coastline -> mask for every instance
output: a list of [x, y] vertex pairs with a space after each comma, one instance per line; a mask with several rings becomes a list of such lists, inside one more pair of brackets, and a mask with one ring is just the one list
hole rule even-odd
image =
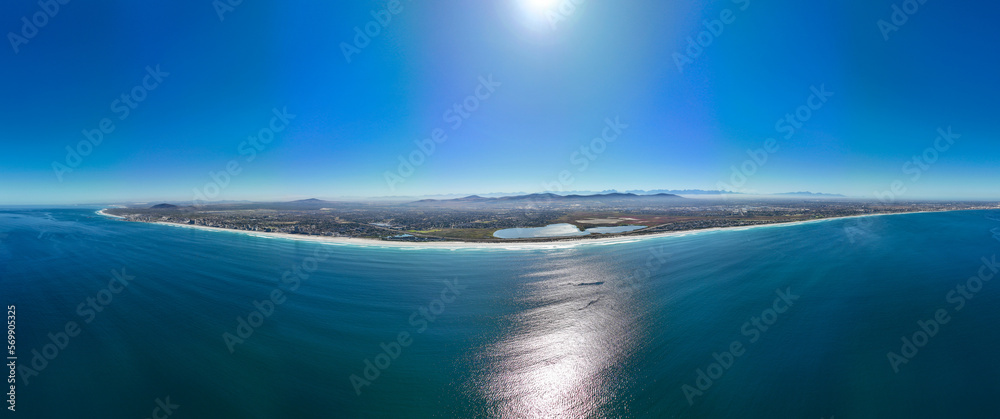
[[[713, 228], [597, 238], [559, 238], [549, 241], [517, 242], [476, 242], [454, 241], [432, 242], [400, 242], [365, 238], [298, 235], [285, 233], [250, 231], [213, 227], [181, 224], [157, 221], [148, 224], [153, 224], [215, 232], [225, 232], [265, 238], [315, 242], [332, 245], [414, 249], [425, 249], [432, 248], [449, 250], [474, 249], [524, 250], [541, 249], [563, 249], [586, 245], [612, 245], [665, 237], [675, 237], [714, 232], [743, 230], [768, 227], [784, 227], [835, 220], [893, 215], [945, 212], [950, 211], [915, 211], [908, 212], [857, 215], [778, 223], [764, 224], [747, 226], [717, 227]], [[125, 218], [105, 213], [106, 208], [96, 212], [100, 215], [120, 219]]]
[[96, 214], [108, 217], [119, 219], [124, 219], [125, 217], [118, 216], [106, 213], [104, 212], [108, 209], [106, 208], [96, 211]]

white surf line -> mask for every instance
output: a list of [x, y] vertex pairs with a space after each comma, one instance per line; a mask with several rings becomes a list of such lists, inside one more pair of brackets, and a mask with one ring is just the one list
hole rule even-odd
[[[639, 241], [670, 237], [676, 237], [724, 231], [741, 231], [766, 227], [784, 227], [829, 221], [866, 217], [960, 211], [965, 210], [951, 210], [947, 211], [923, 211], [877, 214], [868, 214], [779, 223], [775, 223], [745, 226], [720, 227], [629, 236], [603, 238], [555, 240], [547, 242], [530, 242], [512, 243], [496, 242], [486, 243], [464, 242], [396, 242], [364, 238], [319, 236], [295, 235], [284, 233], [264, 232], [162, 222], [153, 222], [148, 224], [162, 225], [208, 231], [233, 233], [262, 238], [313, 242], [330, 245], [388, 248], [411, 250], [426, 249], [458, 250], [477, 249], [512, 250], [545, 250], [568, 249], [586, 245], [608, 245], [634, 243]], [[98, 214], [119, 219], [125, 218], [104, 213], [102, 208]]]

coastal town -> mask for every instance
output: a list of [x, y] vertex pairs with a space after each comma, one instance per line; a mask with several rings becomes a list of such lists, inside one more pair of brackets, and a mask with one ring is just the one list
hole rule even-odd
[[916, 202], [891, 204], [840, 199], [690, 199], [673, 196], [616, 195], [585, 196], [575, 199], [558, 198], [541, 200], [537, 197], [505, 199], [467, 198], [450, 200], [385, 203], [324, 201], [315, 199], [274, 203], [245, 203], [186, 206], [167, 204], [110, 208], [105, 213], [135, 222], [156, 222], [247, 231], [312, 236], [347, 237], [419, 242], [429, 241], [507, 242], [512, 241], [553, 241], [560, 237], [500, 239], [493, 234], [502, 229], [529, 228], [564, 223], [581, 227], [642, 226], [629, 232], [589, 235], [584, 238], [648, 234], [717, 228], [749, 226], [854, 216], [898, 213], [997, 208], [987, 203], [963, 202]]

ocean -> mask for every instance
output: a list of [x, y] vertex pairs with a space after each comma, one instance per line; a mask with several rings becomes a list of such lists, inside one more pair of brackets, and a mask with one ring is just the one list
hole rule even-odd
[[16, 412], [22, 418], [202, 417], [207, 418], [372, 418], [473, 417], [603, 418], [607, 417], [756, 418], [996, 417], [1000, 412], [1000, 281], [992, 281], [1000, 248], [1000, 210], [891, 215], [722, 231], [545, 249], [496, 249], [384, 248], [326, 244], [119, 221], [94, 214], [98, 208], [12, 209], [0, 211], [0, 306], [15, 306]]

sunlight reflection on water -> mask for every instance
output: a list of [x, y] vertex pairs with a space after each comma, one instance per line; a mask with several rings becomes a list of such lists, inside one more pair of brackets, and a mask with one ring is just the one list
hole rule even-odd
[[545, 278], [535, 284], [526, 299], [533, 307], [525, 311], [516, 318], [510, 332], [487, 352], [491, 354], [486, 373], [488, 377], [480, 390], [483, 397], [490, 399], [498, 417], [589, 417], [602, 410], [616, 388], [619, 375], [614, 372], [634, 345], [634, 334], [630, 332], [635, 323], [634, 316], [625, 310], [627, 295], [614, 293], [604, 283], [610, 275], [599, 267], [572, 265], [565, 261], [553, 261], [553, 265], [539, 275]]

